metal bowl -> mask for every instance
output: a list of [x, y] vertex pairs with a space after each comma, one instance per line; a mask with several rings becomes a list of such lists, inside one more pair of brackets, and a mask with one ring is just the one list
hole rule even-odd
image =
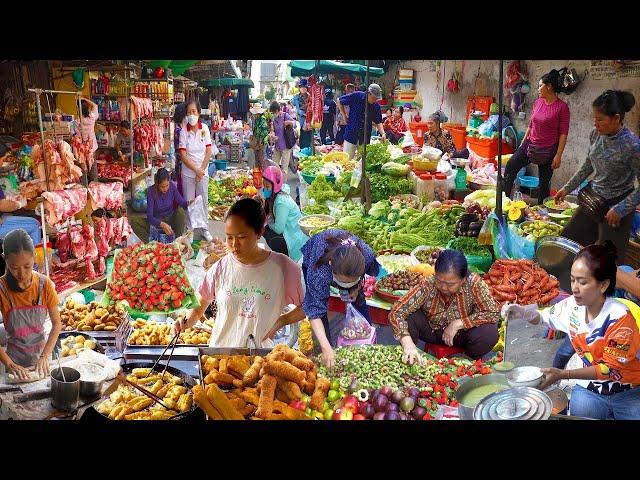
[[532, 366], [526, 366], [513, 369], [505, 374], [508, 383], [513, 387], [528, 387], [537, 388], [542, 382], [544, 375], [540, 368]]
[[475, 377], [463, 377], [459, 379], [459, 386], [455, 393], [455, 399], [459, 402], [458, 406], [459, 418], [462, 420], [473, 420], [473, 412], [476, 405], [464, 405], [461, 401], [468, 392], [478, 387], [485, 385], [503, 385], [507, 388], [509, 385], [504, 374], [494, 373]]
[[[543, 206], [549, 210], [550, 211], [556, 212], [560, 212], [560, 213], [568, 209], [569, 208], [574, 208], [576, 207], [572, 207], [562, 208], [564, 209], [550, 207], [546, 205], [547, 200], [552, 200], [555, 198], [553, 197], [548, 197], [544, 199]], [[578, 200], [577, 196], [571, 195], [567, 195], [564, 200], [566, 202], [571, 203], [575, 205], [578, 205]]]
[[[310, 235], [310, 232], [318, 228], [328, 228], [336, 224], [336, 219], [330, 215], [315, 214], [311, 215], [304, 216], [299, 219], [298, 223], [302, 231], [308, 236]], [[313, 227], [309, 226], [303, 224], [304, 220], [310, 219], [311, 218], [316, 218], [325, 220], [328, 222], [332, 222], [324, 226]]]

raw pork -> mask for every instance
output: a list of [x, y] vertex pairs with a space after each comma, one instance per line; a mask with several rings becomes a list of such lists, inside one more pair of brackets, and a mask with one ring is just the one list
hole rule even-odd
[[87, 200], [87, 189], [82, 187], [78, 187], [73, 189], [48, 192], [42, 194], [45, 199], [45, 208], [48, 212], [47, 221], [51, 226], [55, 226], [63, 222], [85, 208]]
[[106, 183], [92, 182], [89, 186], [89, 193], [92, 199], [93, 209], [104, 208], [107, 210], [117, 210], [123, 207], [123, 183], [121, 182]]
[[86, 247], [86, 243], [83, 237], [81, 228], [77, 226], [70, 227], [69, 233], [71, 241], [71, 250], [75, 258], [79, 259], [83, 259], [85, 257]]
[[56, 247], [58, 251], [58, 255], [62, 263], [66, 263], [69, 259], [70, 252], [71, 246], [71, 238], [69, 233], [61, 232], [57, 234], [56, 241]]

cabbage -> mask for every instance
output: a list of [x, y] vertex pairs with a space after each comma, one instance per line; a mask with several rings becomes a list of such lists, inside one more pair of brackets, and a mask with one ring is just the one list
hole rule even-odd
[[368, 214], [374, 218], [378, 219], [387, 215], [390, 210], [390, 203], [386, 200], [382, 200], [372, 205], [372, 206]]
[[408, 165], [403, 165], [399, 163], [393, 162], [386, 162], [382, 167], [382, 172], [388, 175], [399, 177], [404, 177], [408, 174], [410, 169]]

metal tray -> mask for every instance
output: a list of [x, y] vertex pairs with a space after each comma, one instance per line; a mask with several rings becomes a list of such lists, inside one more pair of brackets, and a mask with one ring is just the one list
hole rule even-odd
[[473, 416], [475, 420], [544, 420], [548, 419], [552, 412], [552, 401], [544, 392], [530, 387], [516, 387], [496, 392], [486, 397], [479, 402], [474, 409]]
[[92, 339], [96, 342], [96, 346], [95, 351], [102, 354], [105, 354], [105, 350], [99, 339], [96, 336], [92, 335], [95, 332], [61, 332], [58, 338], [56, 345], [57, 349], [61, 350], [61, 340], [62, 340], [70, 336], [76, 336], [81, 335], [85, 337], [88, 337]]
[[[197, 384], [196, 380], [185, 372], [169, 365], [166, 367], [166, 371], [181, 378], [186, 386], [188, 386], [190, 390]], [[108, 417], [97, 411], [96, 407], [100, 405], [103, 401], [107, 400], [112, 392], [112, 387], [106, 390], [102, 397], [93, 404], [90, 409], [88, 409], [85, 415], [91, 410], [90, 417], [98, 417], [104, 420], [109, 420]], [[148, 368], [153, 366], [153, 363], [149, 362], [134, 362], [132, 363], [126, 363], [122, 365], [122, 369], [125, 374], [130, 372], [136, 368]], [[200, 418], [204, 418], [204, 414], [197, 406], [194, 401], [193, 403], [191, 411], [176, 419], [185, 419], [197, 416], [199, 411], [202, 414]], [[165, 367], [164, 365], [158, 364], [155, 370], [161, 372]], [[84, 414], [82, 418], [84, 419]]]
[[561, 289], [567, 292], [571, 291], [570, 273], [572, 264], [578, 252], [582, 249], [582, 245], [561, 236], [547, 236], [539, 240], [536, 245], [535, 259], [542, 268], [557, 278], [560, 283]]

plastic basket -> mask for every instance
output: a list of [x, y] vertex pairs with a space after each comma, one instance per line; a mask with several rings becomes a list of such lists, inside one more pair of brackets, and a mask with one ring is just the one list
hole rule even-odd
[[215, 160], [214, 162], [217, 170], [227, 170], [228, 166], [228, 162], [225, 160]]
[[539, 185], [539, 179], [540, 178], [531, 176], [522, 175], [517, 178], [522, 186], [528, 188], [537, 188]]
[[[314, 175], [307, 174], [303, 172], [301, 174], [305, 182], [310, 185], [315, 180], [316, 176]], [[327, 175], [326, 177], [327, 181], [333, 184], [335, 184], [336, 180], [336, 177], [332, 175]]]
[[[487, 249], [487, 256], [473, 255], [469, 255], [465, 254], [465, 257], [469, 266], [472, 266], [479, 270], [483, 271], [485, 273], [489, 270], [493, 261], [491, 254]], [[448, 250], [452, 248], [451, 245], [453, 241], [452, 239], [447, 245]]]
[[[498, 148], [497, 139], [479, 139], [467, 136], [466, 139], [469, 144], [469, 147], [475, 154], [485, 158], [495, 158], [498, 152]], [[502, 148], [503, 160], [505, 154], [510, 154], [514, 152], [513, 148], [507, 143], [503, 141], [502, 144]]]

